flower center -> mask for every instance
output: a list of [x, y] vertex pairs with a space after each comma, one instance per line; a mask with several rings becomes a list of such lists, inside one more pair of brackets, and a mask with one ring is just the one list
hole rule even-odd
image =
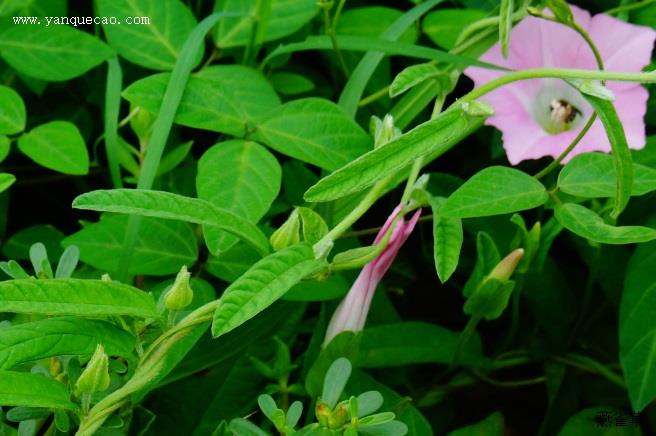
[[533, 115], [535, 119], [548, 134], [554, 135], [577, 128], [581, 125], [586, 113], [590, 111], [589, 106], [576, 90], [568, 86], [545, 81], [544, 85], [538, 93], [533, 104]]

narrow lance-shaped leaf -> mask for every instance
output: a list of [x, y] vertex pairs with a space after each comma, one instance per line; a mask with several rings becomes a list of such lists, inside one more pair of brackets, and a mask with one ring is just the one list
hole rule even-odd
[[0, 403], [4, 406], [41, 407], [50, 408], [76, 410], [77, 406], [70, 401], [70, 395], [68, 390], [64, 384], [60, 382], [40, 374], [37, 374], [0, 370]]
[[361, 156], [352, 162], [322, 179], [305, 193], [305, 200], [315, 202], [330, 201], [362, 190], [382, 179], [403, 169], [413, 163], [416, 159], [432, 153], [444, 153], [469, 133], [482, 124], [483, 118], [469, 116], [459, 109], [453, 109], [442, 113], [437, 117], [420, 125], [396, 139]]
[[592, 106], [605, 128], [610, 142], [615, 162], [615, 169], [617, 180], [615, 200], [615, 204], [611, 216], [616, 219], [627, 205], [631, 195], [633, 182], [633, 175], [632, 158], [622, 123], [612, 103], [604, 99], [589, 95], [584, 95], [587, 100]]
[[266, 237], [256, 225], [226, 210], [215, 207], [205, 201], [167, 192], [133, 189], [117, 189], [113, 190], [98, 190], [83, 194], [77, 197], [72, 204], [74, 208], [145, 216], [177, 220], [217, 227], [238, 237], [249, 243], [261, 253], [266, 254], [269, 250], [269, 244]]
[[514, 6], [513, 0], [501, 0], [501, 3], [499, 17], [499, 37], [502, 53], [505, 59], [508, 55], [509, 42], [512, 25], [512, 17]]
[[136, 288], [123, 284], [98, 280], [66, 279], [46, 279], [48, 280], [21, 279], [0, 282], [0, 311], [6, 312], [52, 315], [100, 316], [105, 315], [123, 315], [156, 318], [158, 314], [152, 296]]
[[493, 166], [485, 169], [474, 175], [451, 195], [441, 207], [441, 215], [445, 217], [460, 218], [480, 217], [505, 214], [535, 208], [545, 203], [549, 197], [544, 186], [532, 177], [517, 169], [497, 166]]
[[14, 325], [0, 330], [0, 369], [8, 369], [18, 364], [59, 355], [70, 355], [87, 356], [93, 353], [98, 343], [102, 343], [106, 351], [111, 356], [129, 357], [132, 353], [136, 342], [134, 336], [110, 323], [103, 321], [69, 317], [58, 317]]
[[555, 217], [562, 226], [574, 233], [589, 240], [600, 243], [611, 244], [625, 244], [645, 242], [656, 239], [656, 229], [640, 226], [612, 226], [605, 223], [601, 217], [591, 210], [581, 205], [573, 203], [568, 203], [557, 205], [555, 209]]
[[264, 258], [251, 267], [247, 272], [229, 286], [224, 293], [216, 310], [212, 326], [212, 333], [215, 338], [232, 330], [258, 314], [282, 296], [294, 285], [310, 274], [325, 266], [324, 262], [314, 259], [313, 251], [310, 245], [303, 243], [285, 248]]

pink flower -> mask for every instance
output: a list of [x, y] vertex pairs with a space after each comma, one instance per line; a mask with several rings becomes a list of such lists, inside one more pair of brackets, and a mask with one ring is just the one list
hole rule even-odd
[[[324, 345], [329, 343], [335, 336], [344, 331], [361, 331], [364, 327], [371, 302], [377, 286], [393, 262], [399, 250], [410, 234], [415, 226], [421, 212], [419, 209], [408, 222], [402, 219], [396, 223], [386, 247], [374, 260], [364, 266], [349, 292], [339, 305], [329, 324], [324, 342]], [[401, 210], [401, 206], [397, 206], [387, 220], [375, 238], [374, 244], [379, 243]]]
[[[511, 83], [488, 93], [481, 99], [494, 106], [495, 115], [487, 119], [486, 124], [496, 127], [503, 132], [503, 144], [511, 164], [515, 165], [524, 160], [560, 155], [577, 135], [592, 113], [591, 105], [574, 89], [560, 79], [534, 79]], [[515, 26], [511, 33], [507, 60], [503, 58], [498, 42], [479, 59], [517, 70], [550, 67], [597, 70], [597, 65], [592, 51], [580, 35], [564, 25], [528, 16]], [[604, 14], [592, 16], [586, 11], [571, 5], [575, 20], [590, 36], [599, 50], [607, 71], [638, 72], [649, 63], [656, 34], [651, 28], [629, 24]], [[642, 149], [646, 143], [644, 118], [648, 96], [647, 90], [638, 84], [626, 82], [608, 82], [607, 86], [615, 95], [614, 105], [623, 124], [629, 145], [633, 149]], [[600, 120], [596, 121], [568, 158], [589, 151], [610, 151], [610, 144]], [[464, 70], [478, 87], [500, 76], [503, 72], [473, 67]]]

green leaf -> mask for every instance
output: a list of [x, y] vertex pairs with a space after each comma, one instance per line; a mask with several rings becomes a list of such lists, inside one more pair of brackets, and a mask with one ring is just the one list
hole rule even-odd
[[410, 66], [401, 71], [394, 79], [389, 88], [389, 93], [390, 97], [395, 97], [405, 92], [409, 89], [429, 79], [438, 78], [449, 80], [445, 71], [438, 68], [432, 63], [424, 63]]
[[508, 58], [508, 50], [510, 35], [512, 27], [512, 16], [514, 9], [514, 4], [513, 0], [501, 0], [501, 3], [499, 17], [499, 38], [502, 54], [504, 58]]
[[422, 28], [429, 38], [436, 44], [444, 48], [449, 49], [454, 48], [457, 39], [461, 31], [470, 24], [483, 18], [487, 17], [487, 12], [475, 9], [452, 9], [446, 8], [434, 11], [427, 15], [423, 21]]
[[111, 356], [131, 357], [135, 344], [135, 338], [130, 334], [116, 327], [112, 324], [104, 321], [67, 317], [58, 317], [14, 325], [0, 330], [0, 369], [9, 369], [18, 364], [60, 355], [90, 356], [94, 351], [97, 344], [102, 344], [107, 354]]
[[19, 72], [34, 78], [47, 81], [65, 81], [81, 75], [113, 55], [112, 50], [97, 38], [85, 32], [66, 25], [54, 25], [46, 26], [46, 22], [42, 19], [42, 25], [20, 25], [8, 26], [0, 35], [0, 55], [10, 66]]
[[633, 176], [632, 158], [622, 124], [612, 103], [606, 100], [588, 95], [584, 95], [587, 100], [592, 106], [605, 128], [611, 146], [615, 164], [616, 186], [615, 204], [611, 216], [616, 219], [627, 205], [632, 192]]
[[66, 386], [60, 382], [39, 374], [35, 374], [0, 370], [0, 404], [4, 406], [41, 407], [60, 409], [76, 410], [79, 407], [70, 401], [70, 395]]
[[6, 136], [0, 134], [0, 163], [8, 156], [11, 150], [11, 143], [10, 139]]
[[16, 180], [15, 176], [11, 174], [7, 173], [0, 173], [0, 193], [1, 193], [9, 188]]
[[86, 175], [89, 170], [89, 157], [85, 143], [78, 129], [74, 124], [64, 121], [52, 121], [35, 128], [18, 139], [18, 149], [35, 162], [42, 166], [65, 174], [76, 175]]
[[641, 411], [656, 398], [656, 325], [653, 321], [653, 314], [656, 309], [656, 243], [652, 243], [640, 245], [631, 258], [626, 274], [620, 307], [619, 333], [620, 353], [620, 361], [624, 374], [631, 403], [634, 410]]
[[249, 245], [242, 242], [235, 245], [228, 250], [217, 255], [209, 255], [207, 263], [207, 269], [209, 273], [227, 282], [232, 282], [238, 278], [262, 257]]
[[114, 190], [99, 190], [86, 193], [79, 196], [73, 202], [73, 208], [137, 215], [176, 220], [216, 227], [232, 234], [249, 243], [262, 254], [268, 253], [269, 249], [268, 240], [257, 226], [229, 211], [218, 208], [203, 200], [186, 197], [168, 192], [132, 189], [118, 189]]
[[[225, 48], [245, 45], [249, 43], [251, 36], [253, 24], [253, 17], [256, 15], [258, 0], [218, 0], [215, 4], [215, 11], [220, 11], [236, 13], [243, 15], [238, 17], [227, 17], [218, 24], [214, 34], [216, 47]], [[279, 39], [295, 32], [312, 19], [319, 10], [316, 0], [276, 0], [271, 2], [271, 7], [266, 26], [266, 31], [263, 42]]]
[[251, 267], [246, 273], [228, 287], [224, 293], [216, 310], [212, 326], [212, 333], [215, 338], [232, 330], [250, 319], [269, 306], [283, 295], [294, 285], [310, 274], [324, 266], [324, 262], [315, 260], [312, 248], [306, 244], [298, 244], [274, 253], [264, 258]]
[[324, 169], [333, 170], [346, 164], [371, 148], [371, 139], [341, 108], [327, 100], [313, 97], [291, 101], [274, 110], [261, 120], [254, 135], [256, 139], [279, 152], [302, 161], [316, 165]]
[[54, 227], [50, 225], [36, 225], [24, 228], [14, 234], [4, 242], [2, 249], [2, 254], [10, 259], [21, 260], [25, 260], [29, 259], [29, 250], [32, 245], [38, 242], [42, 243], [46, 246], [47, 252], [51, 254], [54, 258], [58, 257], [63, 253], [60, 244], [65, 235]]
[[305, 207], [297, 207], [296, 210], [298, 211], [302, 227], [302, 232], [303, 240], [311, 244], [315, 244], [329, 232], [328, 226], [320, 214], [309, 208]]
[[0, 282], [0, 310], [4, 312], [52, 315], [100, 316], [109, 315], [124, 315], [154, 318], [158, 316], [152, 296], [136, 288], [123, 284], [98, 280], [68, 279], [23, 279]]
[[463, 307], [464, 313], [472, 316], [473, 319], [482, 319], [493, 320], [499, 318], [507, 306], [514, 287], [514, 281], [507, 281], [503, 282], [497, 279], [492, 278], [488, 278], [481, 283], [468, 298]]
[[[250, 222], [255, 223], [263, 217], [279, 193], [282, 176], [282, 170], [276, 158], [267, 150], [255, 142], [239, 140], [232, 140], [216, 144], [208, 149], [199, 160], [196, 182], [198, 197], [221, 209], [229, 211]], [[204, 229], [204, 236], [210, 252], [216, 254], [227, 250], [236, 243], [238, 239], [214, 227], [209, 226]]]
[[[190, 266], [195, 263], [198, 255], [197, 241], [192, 227], [184, 223], [144, 218], [138, 234], [136, 243], [129, 268], [129, 274], [165, 275], [177, 273], [182, 265]], [[63, 240], [63, 246], [76, 245], [80, 250], [80, 257], [82, 261], [100, 270], [113, 273], [117, 271], [120, 257], [124, 251], [124, 239], [128, 224], [128, 216], [103, 215], [98, 222], [86, 225], [84, 228]]]
[[581, 205], [573, 203], [566, 203], [555, 206], [555, 217], [561, 225], [570, 231], [582, 237], [595, 242], [607, 244], [625, 244], [645, 242], [656, 239], [656, 229], [640, 226], [612, 226], [605, 223], [601, 217], [591, 210]]
[[[575, 157], [561, 170], [558, 180], [558, 186], [561, 191], [571, 195], [587, 198], [613, 197], [617, 195], [617, 180], [613, 157], [609, 155], [600, 153], [584, 153]], [[633, 163], [633, 169], [634, 177], [631, 196], [639, 196], [656, 190], [656, 170], [646, 166]]]
[[471, 218], [505, 214], [535, 208], [545, 203], [548, 197], [545, 187], [539, 182], [530, 176], [519, 170], [507, 167], [493, 166], [485, 169], [474, 175], [452, 194], [442, 206], [441, 211], [442, 216], [453, 218]]
[[293, 73], [283, 72], [273, 73], [269, 78], [275, 90], [284, 95], [294, 95], [306, 93], [315, 89], [315, 84], [308, 78], [302, 75]]
[[471, 425], [457, 429], [447, 434], [447, 436], [475, 436], [479, 435], [492, 436], [504, 436], [504, 419], [501, 412], [495, 412], [484, 419]]
[[483, 118], [466, 116], [462, 111], [456, 109], [444, 112], [437, 117], [420, 125], [392, 141], [365, 154], [321, 180], [306, 192], [305, 197], [306, 201], [319, 202], [330, 201], [362, 190], [387, 177], [400, 171], [413, 163], [416, 159], [432, 153], [439, 154], [445, 152], [481, 123]]
[[343, 357], [334, 361], [327, 370], [324, 380], [321, 397], [322, 401], [326, 403], [330, 409], [333, 409], [337, 403], [347, 383], [352, 371], [352, 366], [349, 360]]
[[455, 218], [441, 217], [440, 210], [446, 199], [439, 197], [431, 197], [430, 202], [433, 215], [433, 247], [435, 267], [439, 278], [442, 283], [446, 282], [456, 269], [458, 263], [463, 240], [463, 231], [461, 219]]
[[[190, 76], [175, 116], [175, 123], [190, 127], [224, 133], [235, 136], [244, 136], [249, 128], [270, 111], [280, 104], [280, 100], [267, 80], [257, 71], [251, 68], [237, 65], [220, 65], [208, 67]], [[160, 112], [162, 102], [167, 85], [171, 77], [171, 73], [160, 73], [136, 81], [123, 91], [123, 97], [132, 103], [154, 113]]]
[[269, 434], [265, 432], [258, 427], [254, 424], [247, 420], [242, 418], [235, 418], [230, 421], [229, 427], [230, 431], [237, 436], [269, 436]]
[[[363, 332], [356, 364], [360, 368], [380, 368], [429, 363], [450, 364], [458, 343], [459, 333], [449, 330], [437, 325], [421, 322], [405, 322], [401, 323], [388, 324], [365, 328]], [[473, 367], [481, 367], [488, 364], [488, 359], [482, 354], [481, 343], [478, 337], [474, 336], [465, 345], [458, 360], [460, 364]]]
[[[0, 84], [0, 134], [15, 134], [24, 131], [26, 119], [26, 111], [24, 103], [19, 94], [11, 88]], [[0, 161], [4, 160], [0, 157]]]
[[[123, 57], [131, 62], [146, 68], [158, 70], [171, 70], [178, 58], [182, 46], [197, 23], [191, 11], [179, 0], [96, 0], [97, 15], [104, 17], [116, 17], [121, 24], [103, 24], [103, 30], [110, 45]], [[150, 19], [148, 24], [129, 24], [126, 19], [133, 19], [138, 17]], [[202, 48], [196, 56], [195, 65], [202, 59]]]

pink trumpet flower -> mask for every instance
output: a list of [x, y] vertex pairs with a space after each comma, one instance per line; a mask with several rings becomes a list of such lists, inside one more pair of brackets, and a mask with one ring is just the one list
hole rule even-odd
[[[346, 296], [340, 303], [329, 324], [324, 342], [325, 346], [336, 336], [343, 331], [352, 331], [357, 332], [362, 330], [365, 324], [370, 305], [377, 286], [393, 262], [399, 250], [411, 233], [417, 222], [421, 212], [419, 209], [408, 222], [402, 219], [397, 222], [393, 230], [386, 247], [374, 260], [365, 265]], [[401, 206], [397, 206], [387, 220], [375, 238], [374, 244], [381, 242], [390, 227], [401, 211]]]
[[[549, 156], [558, 157], [579, 133], [592, 113], [591, 105], [573, 88], [560, 79], [533, 79], [510, 83], [487, 94], [481, 98], [495, 109], [495, 115], [487, 119], [485, 123], [500, 129], [503, 135], [503, 145], [510, 163], [515, 165], [524, 160]], [[566, 68], [596, 70], [598, 67], [592, 50], [578, 33], [565, 25], [527, 16], [512, 29], [507, 59], [503, 57], [498, 42], [479, 59], [516, 70], [535, 68]], [[591, 15], [585, 10], [571, 6], [576, 23], [585, 30], [598, 48], [606, 71], [639, 72], [650, 62], [656, 32], [648, 27], [629, 24], [605, 14]], [[608, 81], [606, 86], [614, 95], [614, 104], [624, 128], [630, 149], [642, 149], [646, 142], [644, 116], [646, 112], [648, 91], [638, 83]], [[597, 119], [584, 137], [565, 161], [578, 154], [593, 151], [610, 152], [610, 144], [601, 122]], [[503, 72], [470, 66], [464, 72], [478, 87], [504, 74]]]

